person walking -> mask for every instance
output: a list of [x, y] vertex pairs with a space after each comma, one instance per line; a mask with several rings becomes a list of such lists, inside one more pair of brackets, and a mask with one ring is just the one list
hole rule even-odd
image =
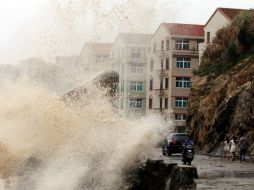
[[236, 144], [236, 138], [237, 137], [233, 136], [230, 141], [230, 152], [232, 156], [232, 161], [236, 160], [235, 159]]
[[246, 152], [248, 147], [248, 143], [247, 138], [245, 134], [246, 133], [241, 133], [240, 136], [241, 136], [239, 141], [240, 153], [240, 162], [245, 161], [246, 161], [245, 158]]
[[223, 156], [224, 154], [223, 159], [228, 158], [229, 161], [229, 158], [230, 144], [228, 135], [225, 139], [224, 143], [223, 144], [223, 152], [224, 152]]

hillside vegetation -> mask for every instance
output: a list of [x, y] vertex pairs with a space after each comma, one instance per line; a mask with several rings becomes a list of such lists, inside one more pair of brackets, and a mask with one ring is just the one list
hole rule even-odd
[[213, 75], [217, 76], [222, 73], [231, 68], [242, 60], [252, 55], [253, 55], [254, 45], [254, 11], [243, 11], [234, 19], [230, 25], [223, 28], [217, 31], [216, 36], [213, 40], [211, 44], [208, 45], [203, 55], [201, 62], [201, 67], [197, 70], [193, 73], [198, 76]]
[[227, 134], [234, 135], [239, 137], [239, 133], [243, 131], [247, 132], [248, 139], [250, 144], [254, 142], [254, 11], [244, 11], [234, 19], [232, 23], [218, 31], [213, 41], [207, 48], [202, 58], [200, 68], [194, 72], [193, 82], [190, 93], [190, 102], [187, 123], [190, 127], [190, 131], [194, 137], [198, 146], [205, 152], [210, 152], [219, 147], [220, 144]]

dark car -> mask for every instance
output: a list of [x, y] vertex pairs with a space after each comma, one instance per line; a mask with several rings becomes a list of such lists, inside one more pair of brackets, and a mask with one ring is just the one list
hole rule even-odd
[[188, 139], [188, 134], [186, 133], [170, 133], [164, 140], [162, 146], [162, 151], [163, 155], [167, 155], [170, 156], [171, 154], [178, 153], [182, 153], [183, 146], [183, 142], [187, 139]]

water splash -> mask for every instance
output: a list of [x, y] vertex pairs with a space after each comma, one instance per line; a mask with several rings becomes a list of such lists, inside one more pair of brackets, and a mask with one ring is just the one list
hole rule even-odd
[[160, 140], [161, 134], [165, 129], [159, 119], [155, 117], [144, 118], [140, 120], [128, 120], [120, 117], [115, 113], [111, 103], [101, 90], [91, 84], [87, 86], [88, 92], [84, 98], [80, 106], [66, 106], [64, 102], [57, 97], [38, 87], [29, 85], [23, 83], [19, 83], [6, 89], [4, 93], [0, 95], [0, 101], [1, 105], [0, 112], [0, 151], [0, 160], [6, 160], [7, 154], [9, 158], [9, 162], [0, 163], [0, 172], [4, 190], [24, 189], [29, 190], [61, 190], [102, 189], [123, 189], [126, 185], [124, 179], [124, 170], [134, 166], [141, 160], [149, 156], [151, 148], [155, 146]]

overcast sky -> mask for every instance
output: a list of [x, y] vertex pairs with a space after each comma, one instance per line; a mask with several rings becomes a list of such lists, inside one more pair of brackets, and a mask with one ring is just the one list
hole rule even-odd
[[116, 36], [120, 32], [132, 32], [153, 33], [161, 22], [177, 22], [182, 23], [205, 24], [217, 7], [242, 8], [249, 9], [254, 7], [254, 0], [0, 0], [0, 63], [17, 63], [21, 60], [30, 57], [38, 57], [50, 61], [54, 60], [54, 56], [61, 55], [78, 54], [85, 42], [94, 41], [113, 42]]

